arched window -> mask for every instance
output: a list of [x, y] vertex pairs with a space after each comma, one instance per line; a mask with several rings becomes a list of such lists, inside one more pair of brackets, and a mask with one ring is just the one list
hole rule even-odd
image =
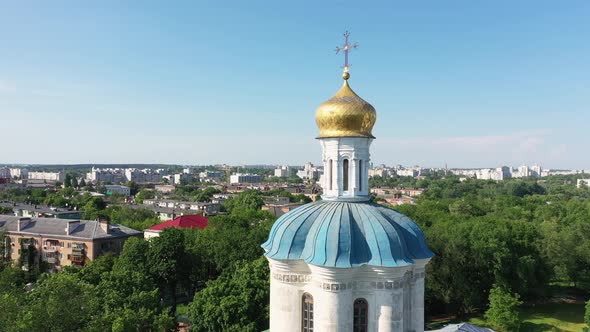
[[313, 314], [313, 299], [312, 295], [308, 293], [304, 293], [302, 299], [302, 332], [313, 332], [313, 325], [314, 321]]
[[348, 191], [349, 183], [349, 163], [348, 159], [344, 159], [343, 162], [343, 189], [344, 191]]
[[363, 175], [362, 166], [362, 160], [359, 160], [358, 163], [358, 185], [359, 191], [362, 191], [362, 173]]
[[368, 304], [366, 300], [362, 298], [354, 300], [354, 311], [353, 316], [354, 314], [353, 325], [353, 332], [368, 332]]
[[333, 171], [333, 162], [330, 158], [329, 162], [328, 171], [329, 190], [332, 190], [333, 184], [333, 176], [332, 178]]

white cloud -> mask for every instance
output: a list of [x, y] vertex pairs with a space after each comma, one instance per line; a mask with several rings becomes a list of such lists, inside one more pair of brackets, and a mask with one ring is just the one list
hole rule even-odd
[[507, 134], [474, 136], [404, 138], [400, 139], [386, 138], [376, 140], [373, 153], [375, 161], [388, 163], [417, 164], [428, 166], [442, 166], [446, 163], [453, 167], [494, 167], [500, 165], [519, 165], [523, 163], [537, 163], [561, 166], [569, 146], [564, 143], [554, 142], [552, 138], [553, 131], [545, 129], [536, 130], [522, 131]]

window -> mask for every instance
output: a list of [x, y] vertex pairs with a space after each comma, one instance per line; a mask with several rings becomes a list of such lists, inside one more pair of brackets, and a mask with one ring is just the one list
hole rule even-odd
[[363, 174], [362, 167], [362, 160], [359, 160], [358, 163], [358, 185], [359, 191], [362, 191], [362, 172]]
[[302, 299], [302, 332], [313, 332], [313, 299], [312, 295], [308, 293], [304, 293]]
[[368, 332], [368, 304], [365, 299], [359, 298], [354, 301], [353, 326], [353, 332]]
[[333, 181], [332, 177], [333, 169], [333, 162], [330, 158], [329, 162], [329, 166], [328, 168], [329, 176], [328, 180], [329, 182], [329, 190], [332, 190], [332, 185]]
[[348, 191], [349, 174], [348, 173], [349, 167], [349, 163], [348, 159], [344, 159], [343, 162], [343, 189], [344, 191]]

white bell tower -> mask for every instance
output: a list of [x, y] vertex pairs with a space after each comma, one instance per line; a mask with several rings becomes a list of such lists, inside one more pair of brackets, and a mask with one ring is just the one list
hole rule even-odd
[[369, 200], [368, 175], [368, 167], [370, 159], [370, 155], [369, 148], [373, 138], [367, 137], [335, 137], [333, 138], [319, 138], [323, 153], [324, 174], [322, 186], [323, 190], [322, 198], [326, 200], [342, 199], [351, 200]]
[[370, 160], [370, 146], [373, 140], [372, 129], [376, 120], [376, 110], [352, 90], [348, 83], [348, 51], [355, 46], [348, 44], [348, 33], [345, 33], [346, 42], [341, 49], [345, 53], [344, 82], [339, 91], [316, 110], [315, 118], [320, 132], [317, 138], [322, 146], [322, 158], [324, 167], [322, 200], [301, 206], [283, 215], [274, 223], [267, 241], [262, 245], [271, 270], [270, 293], [270, 332], [370, 332], [424, 332], [424, 289], [425, 267], [433, 254], [427, 247], [422, 231], [412, 220], [393, 210], [369, 201], [368, 168]]

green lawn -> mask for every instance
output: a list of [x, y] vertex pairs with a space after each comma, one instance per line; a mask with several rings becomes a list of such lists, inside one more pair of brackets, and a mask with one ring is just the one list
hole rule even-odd
[[[551, 303], [553, 304], [546, 304], [533, 307], [526, 307], [521, 310], [521, 316], [523, 323], [521, 332], [543, 332], [547, 331], [554, 332], [581, 332], [585, 326], [583, 322], [584, 308], [584, 304]], [[480, 326], [486, 326], [486, 322], [481, 318], [472, 318], [468, 322]]]

